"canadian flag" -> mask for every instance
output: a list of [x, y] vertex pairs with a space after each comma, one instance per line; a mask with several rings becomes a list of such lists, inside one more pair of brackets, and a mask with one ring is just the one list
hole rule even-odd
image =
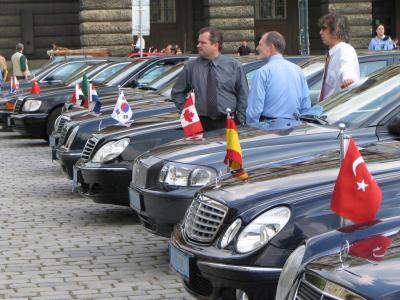
[[185, 137], [190, 137], [196, 134], [201, 133], [203, 132], [203, 128], [197, 112], [194, 103], [194, 93], [190, 92], [188, 96], [185, 103], [183, 110], [182, 110], [180, 118], [184, 133]]
[[383, 261], [385, 253], [389, 246], [391, 245], [392, 241], [390, 238], [382, 235], [376, 235], [365, 239], [357, 241], [352, 244], [349, 249], [349, 255], [355, 256], [367, 259], [373, 261]]
[[335, 213], [356, 223], [369, 221], [374, 219], [376, 214], [378, 211], [380, 206], [382, 195], [380, 188], [369, 172], [363, 159], [355, 143], [352, 138], [350, 138], [345, 156], [340, 169], [334, 189], [330, 207]]

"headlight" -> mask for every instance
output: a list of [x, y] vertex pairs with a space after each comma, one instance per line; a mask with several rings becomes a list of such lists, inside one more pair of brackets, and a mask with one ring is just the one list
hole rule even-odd
[[240, 253], [246, 253], [257, 249], [263, 246], [269, 242], [287, 223], [290, 217], [290, 209], [285, 206], [281, 206], [272, 209], [264, 213], [258, 217], [243, 229], [238, 238], [236, 245], [236, 250]]
[[123, 138], [123, 139], [116, 141], [109, 142], [104, 145], [97, 151], [92, 159], [92, 162], [106, 162], [112, 160], [122, 153], [128, 145], [131, 139], [127, 138]]
[[68, 138], [66, 143], [65, 144], [65, 145], [68, 150], [71, 146], [76, 136], [79, 129], [79, 125], [75, 127], [72, 131]]
[[229, 245], [240, 229], [242, 223], [241, 219], [236, 219], [228, 228], [222, 238], [220, 243], [220, 247], [223, 248], [224, 248]]
[[22, 111], [27, 112], [31, 112], [36, 111], [40, 108], [41, 104], [41, 101], [37, 100], [26, 100], [24, 104], [23, 105]]
[[299, 268], [303, 259], [306, 247], [305, 245], [301, 245], [293, 251], [287, 260], [280, 275], [280, 276], [276, 293], [276, 299], [286, 299], [299, 271]]
[[159, 182], [164, 184], [178, 186], [203, 186], [211, 182], [215, 181], [217, 174], [215, 170], [211, 168], [203, 166], [189, 165], [182, 164], [176, 163], [167, 163], [161, 170], [159, 178]]

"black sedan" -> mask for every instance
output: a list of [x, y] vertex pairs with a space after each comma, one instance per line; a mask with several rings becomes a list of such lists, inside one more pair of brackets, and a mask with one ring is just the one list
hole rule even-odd
[[[74, 88], [71, 88], [56, 92], [43, 95], [30, 96], [16, 102], [14, 112], [11, 117], [11, 124], [13, 131], [47, 139], [54, 129], [54, 122], [61, 113], [62, 107], [70, 98]], [[180, 62], [187, 60], [188, 56], [168, 56], [163, 57], [154, 57], [139, 59], [134, 61], [108, 79], [102, 84], [95, 87], [100, 98], [109, 95], [115, 94], [118, 90], [118, 86], [123, 87], [136, 87], [138, 84], [138, 79], [149, 74], [156, 76], [160, 74]]]
[[[340, 218], [329, 208], [333, 188], [339, 169], [339, 151], [320, 151], [314, 155], [300, 154], [293, 159], [276, 162], [269, 167], [250, 172], [250, 179], [246, 182], [238, 183], [236, 179], [229, 179], [204, 189], [194, 199], [181, 224], [176, 225], [170, 240], [170, 264], [182, 277], [186, 289], [193, 294], [208, 299], [273, 299], [282, 268], [289, 255], [308, 238], [340, 227]], [[398, 197], [400, 168], [400, 142], [393, 140], [366, 144], [359, 142], [361, 153], [375, 179], [381, 187], [383, 198], [377, 217], [382, 218], [400, 215], [400, 198]], [[391, 123], [395, 128], [400, 125], [398, 118], [394, 118]]]
[[[322, 104], [324, 112], [321, 118], [304, 117], [308, 122], [294, 128], [289, 126], [285, 129], [265, 131], [246, 127], [239, 128], [239, 133], [243, 156], [244, 167], [248, 169], [263, 165], [268, 165], [275, 161], [290, 159], [303, 155], [313, 155], [324, 149], [331, 149], [335, 147], [338, 133], [337, 124], [343, 121], [351, 129], [351, 133], [363, 141], [373, 141], [394, 138], [387, 132], [387, 125], [391, 117], [400, 110], [400, 87], [398, 83], [400, 79], [400, 65], [393, 65], [372, 76], [361, 86], [351, 91], [337, 96]], [[149, 151], [137, 159], [133, 167], [133, 178], [130, 188], [131, 206], [138, 212], [143, 225], [154, 233], [165, 236], [169, 236], [173, 226], [182, 219], [195, 194], [201, 187], [214, 182], [220, 176], [227, 173], [227, 168], [223, 163], [226, 152], [225, 129], [204, 134], [204, 141], [179, 140]]]
[[282, 271], [277, 288], [276, 300], [293, 299], [363, 299], [367, 300], [390, 299], [400, 299], [400, 216], [387, 219], [352, 225], [306, 240], [305, 244], [298, 247], [289, 257]]

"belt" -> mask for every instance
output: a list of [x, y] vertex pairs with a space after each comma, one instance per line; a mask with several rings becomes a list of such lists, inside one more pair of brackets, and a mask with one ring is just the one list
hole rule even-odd
[[200, 118], [211, 119], [209, 120], [219, 121], [226, 120], [227, 116], [225, 115], [218, 115], [218, 116], [214, 118], [210, 118], [209, 116], [200, 116]]
[[259, 121], [264, 122], [262, 121], [267, 121], [276, 119], [277, 118], [273, 117], [260, 116]]

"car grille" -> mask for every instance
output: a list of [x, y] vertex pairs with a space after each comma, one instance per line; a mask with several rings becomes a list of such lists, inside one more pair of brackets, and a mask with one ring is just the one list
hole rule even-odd
[[132, 177], [132, 184], [137, 187], [141, 188], [145, 188], [146, 184], [147, 174], [148, 168], [140, 159], [136, 159], [134, 165], [133, 164]]
[[66, 137], [69, 129], [70, 127], [65, 124], [62, 128], [60, 134], [58, 143], [59, 145], [63, 145], [66, 141]]
[[13, 113], [16, 114], [20, 113], [22, 106], [24, 100], [22, 99], [18, 99], [15, 103], [15, 104], [14, 108]]
[[82, 153], [81, 157], [84, 161], [88, 161], [90, 157], [92, 152], [98, 141], [99, 140], [95, 137], [90, 137], [86, 143]]
[[58, 122], [58, 125], [55, 131], [55, 133], [61, 133], [65, 124], [69, 121], [70, 121], [70, 118], [65, 116], [60, 116], [60, 118]]
[[184, 225], [184, 232], [188, 238], [194, 241], [202, 243], [209, 243], [214, 240], [220, 228], [227, 213], [228, 209], [225, 205], [210, 199], [200, 194], [193, 200], [193, 201], [187, 212]]
[[304, 274], [297, 288], [295, 299], [298, 300], [326, 300], [349, 299], [365, 299], [362, 297], [357, 295], [343, 287], [336, 284], [325, 279], [321, 277], [309, 274]]

